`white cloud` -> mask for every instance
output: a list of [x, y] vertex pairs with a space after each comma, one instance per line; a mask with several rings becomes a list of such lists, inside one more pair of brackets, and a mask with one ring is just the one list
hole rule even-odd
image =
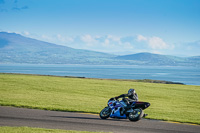
[[52, 38], [46, 35], [43, 35], [41, 36], [43, 40], [44, 40], [44, 39], [48, 41], [52, 41]]
[[31, 35], [30, 34], [28, 31], [25, 31], [21, 33], [25, 35], [27, 36]]
[[87, 34], [88, 35], [84, 35], [80, 37], [81, 40], [86, 43], [92, 43], [96, 41], [92, 36]]
[[147, 43], [150, 48], [155, 49], [168, 49], [169, 47], [169, 45], [160, 38], [155, 36], [153, 37], [145, 37], [141, 35], [138, 35], [137, 38], [138, 43], [139, 42], [143, 41]]
[[126, 43], [122, 43], [124, 44], [124, 48], [127, 50], [129, 50], [134, 49], [134, 48], [133, 44], [132, 46], [130, 42], [124, 42]]
[[157, 37], [152, 37], [148, 39], [148, 43], [151, 48], [154, 49], [167, 49], [168, 47], [168, 46], [161, 38]]
[[86, 45], [94, 48], [96, 47], [100, 48], [98, 47], [106, 48], [110, 49], [111, 47], [115, 47], [116, 45], [121, 44], [120, 37], [114, 36], [113, 35], [101, 36], [98, 35], [94, 36], [87, 34], [79, 37], [81, 41], [84, 41], [82, 42], [86, 44]]
[[87, 47], [90, 51], [91, 49], [89, 48], [92, 48], [92, 51], [98, 44], [98, 40], [99, 36], [94, 37], [88, 34], [82, 36], [78, 36], [78, 38], [80, 38], [80, 40], [84, 43], [81, 43], [81, 47], [84, 47], [82, 48], [87, 49]]
[[147, 39], [147, 38], [141, 35], [138, 35], [137, 37], [137, 41], [146, 41]]
[[154, 51], [150, 51], [150, 53], [159, 54], [163, 54], [163, 53], [159, 51], [153, 50]]
[[105, 52], [112, 53], [110, 52], [122, 51], [133, 50], [134, 46], [133, 48], [132, 42], [131, 42], [128, 40], [125, 41], [120, 39], [124, 38], [122, 37], [111, 35], [105, 35], [103, 36], [95, 35], [85, 34], [87, 35], [77, 36], [74, 42], [70, 44], [69, 45], [74, 48], [79, 48], [91, 50]]
[[108, 46], [110, 42], [109, 39], [105, 39], [104, 43], [106, 47], [107, 44]]
[[110, 35], [108, 35], [107, 38], [113, 40], [111, 41], [120, 42], [120, 40], [121, 38], [116, 36]]
[[102, 37], [98, 35], [95, 36], [96, 39], [100, 39]]
[[63, 35], [57, 34], [57, 38], [56, 39], [61, 42], [64, 43], [70, 43], [74, 41], [73, 37], [63, 36], [65, 37], [61, 36]]

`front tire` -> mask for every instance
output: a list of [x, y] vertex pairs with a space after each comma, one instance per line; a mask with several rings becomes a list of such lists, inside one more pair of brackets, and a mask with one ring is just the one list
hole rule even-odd
[[107, 119], [109, 117], [111, 113], [111, 109], [109, 107], [105, 107], [100, 113], [99, 115], [101, 119]]
[[137, 108], [135, 109], [131, 112], [129, 113], [128, 117], [130, 121], [137, 121], [141, 119], [143, 117], [144, 113], [142, 109], [141, 108]]

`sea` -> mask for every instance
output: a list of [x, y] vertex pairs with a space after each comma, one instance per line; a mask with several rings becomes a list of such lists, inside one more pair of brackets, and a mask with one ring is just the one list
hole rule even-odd
[[110, 65], [70, 65], [56, 64], [52, 65], [42, 64], [0, 64], [0, 73], [12, 73], [33, 74], [49, 75], [62, 76], [73, 76], [78, 77], [93, 78], [114, 79], [143, 79], [162, 80], [174, 82], [179, 82], [188, 85], [200, 85], [200, 69], [199, 67], [195, 67], [189, 66], [191, 67], [181, 66], [149, 66], [117, 65], [118, 66]]

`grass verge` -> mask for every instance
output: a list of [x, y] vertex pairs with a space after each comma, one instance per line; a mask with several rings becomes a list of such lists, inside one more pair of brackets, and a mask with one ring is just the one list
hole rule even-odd
[[86, 112], [93, 113], [99, 113], [101, 109], [105, 107], [109, 98], [122, 94], [127, 92], [129, 88], [135, 88], [139, 96], [139, 101], [146, 101], [151, 103], [151, 106], [144, 112], [148, 114], [148, 119], [155, 119], [187, 123], [200, 124], [200, 86], [185, 85], [167, 84], [148, 83], [127, 81], [113, 80], [86, 79], [78, 78], [53, 77], [51, 76], [26, 75], [10, 74], [0, 74], [0, 105], [9, 106], [32, 108], [49, 110], [68, 111]]
[[12, 127], [2, 126], [4, 127], [0, 127], [0, 133], [104, 133], [102, 132], [95, 132], [81, 131], [67, 130], [51, 129], [38, 128], [24, 127]]

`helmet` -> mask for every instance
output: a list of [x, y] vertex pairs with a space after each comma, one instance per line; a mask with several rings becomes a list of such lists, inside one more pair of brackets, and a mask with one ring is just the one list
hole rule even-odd
[[128, 96], [134, 95], [136, 93], [135, 90], [136, 89], [132, 89], [132, 88], [128, 90]]

